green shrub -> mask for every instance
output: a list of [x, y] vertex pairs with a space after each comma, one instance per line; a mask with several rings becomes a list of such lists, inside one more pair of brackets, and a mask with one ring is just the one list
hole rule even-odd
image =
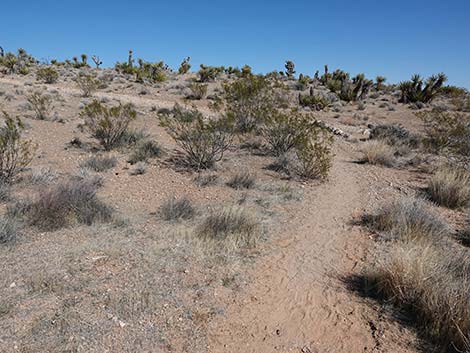
[[315, 95], [313, 94], [313, 90], [310, 91], [312, 92], [308, 95], [303, 95], [299, 93], [299, 104], [304, 107], [308, 107], [315, 110], [319, 111], [324, 109], [328, 107], [329, 103], [327, 99], [321, 96]]
[[201, 63], [199, 73], [198, 71], [199, 77], [199, 81], [202, 82], [209, 82], [215, 80], [219, 74], [220, 74], [224, 71], [224, 67], [220, 67], [206, 66], [202, 64]]
[[45, 66], [47, 67], [42, 67], [37, 70], [36, 74], [36, 78], [38, 81], [42, 81], [48, 84], [56, 83], [59, 77], [59, 73], [54, 68], [50, 66]]
[[27, 166], [32, 160], [34, 153], [34, 148], [31, 141], [22, 139], [22, 134], [24, 127], [21, 120], [12, 118], [4, 111], [4, 125], [0, 129], [0, 180], [4, 181], [10, 179]]
[[204, 98], [207, 94], [208, 86], [207, 84], [197, 83], [198, 82], [194, 82], [189, 85], [189, 88], [191, 92], [192, 93], [186, 97], [189, 99], [200, 100]]
[[424, 121], [425, 135], [426, 135], [424, 141], [427, 146], [438, 151], [443, 150], [448, 151], [466, 156], [470, 155], [470, 131], [470, 117], [464, 114], [458, 113], [445, 112], [434, 110], [433, 111], [419, 112], [415, 114]]
[[34, 92], [27, 97], [27, 101], [31, 106], [35, 113], [37, 119], [41, 120], [45, 120], [49, 117], [52, 107], [52, 101], [50, 97], [39, 92]]
[[95, 100], [87, 106], [86, 105], [80, 115], [85, 121], [85, 125], [95, 138], [97, 138], [106, 150], [109, 150], [118, 144], [127, 131], [130, 123], [135, 119], [137, 114], [131, 103], [112, 107], [108, 107], [102, 104], [99, 101]]
[[75, 80], [77, 84], [77, 85], [82, 92], [82, 96], [84, 97], [88, 97], [92, 96], [95, 91], [101, 86], [102, 82], [93, 75], [87, 74], [78, 74]]
[[231, 146], [233, 135], [233, 125], [230, 119], [226, 117], [222, 117], [217, 119], [205, 119], [202, 113], [196, 109], [188, 110], [176, 104], [170, 114], [163, 114], [159, 115], [161, 125], [165, 128], [170, 135], [183, 150], [185, 154], [184, 162], [189, 166], [196, 169], [206, 169], [212, 167], [214, 163], [222, 159], [225, 151]]
[[400, 102], [405, 103], [417, 103], [415, 102], [427, 103], [433, 100], [440, 91], [444, 83], [447, 79], [446, 75], [442, 73], [441, 74], [430, 76], [424, 84], [422, 76], [416, 75], [412, 76], [411, 80], [409, 81], [402, 82], [398, 85], [401, 92]]

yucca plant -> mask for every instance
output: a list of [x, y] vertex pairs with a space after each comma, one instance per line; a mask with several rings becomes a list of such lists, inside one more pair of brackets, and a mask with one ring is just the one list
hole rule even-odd
[[429, 77], [425, 82], [421, 76], [417, 74], [413, 75], [410, 81], [404, 81], [399, 84], [399, 88], [401, 91], [401, 95], [400, 102], [405, 103], [415, 103], [417, 102], [428, 103], [434, 99], [439, 92], [444, 83], [448, 80], [444, 73], [440, 73], [440, 74]]
[[289, 78], [293, 77], [296, 71], [295, 70], [295, 64], [291, 61], [290, 60], [285, 62], [285, 67], [286, 71], [285, 72], [288, 78], [289, 76]]

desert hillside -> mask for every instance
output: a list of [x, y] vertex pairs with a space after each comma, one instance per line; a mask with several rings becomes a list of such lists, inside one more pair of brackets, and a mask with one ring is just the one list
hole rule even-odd
[[249, 67], [192, 67], [189, 57], [174, 71], [162, 62], [152, 63], [136, 58], [131, 51], [127, 60], [105, 69], [97, 57], [40, 63], [23, 50], [0, 55], [0, 203], [0, 352], [212, 352], [255, 353], [290, 352], [308, 353], [373, 352], [470, 352], [470, 96], [467, 90], [447, 85], [444, 74], [394, 84], [381, 77], [372, 79], [326, 66], [309, 75], [297, 73], [293, 62], [287, 61], [282, 71], [257, 76]]

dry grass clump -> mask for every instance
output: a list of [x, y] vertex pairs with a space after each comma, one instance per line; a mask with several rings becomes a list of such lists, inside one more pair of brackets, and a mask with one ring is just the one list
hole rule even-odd
[[11, 219], [7, 217], [1, 217], [0, 220], [0, 244], [5, 244], [10, 243], [15, 241], [17, 234], [17, 226], [15, 222]]
[[128, 161], [129, 163], [134, 164], [140, 162], [144, 162], [150, 159], [155, 158], [160, 156], [162, 152], [160, 146], [156, 142], [152, 141], [145, 141], [138, 144], [132, 153]]
[[186, 197], [181, 197], [183, 198], [177, 199], [171, 198], [161, 205], [159, 211], [161, 218], [167, 221], [172, 221], [187, 220], [193, 218], [195, 213], [195, 210], [190, 200]]
[[219, 248], [236, 249], [254, 245], [260, 236], [260, 227], [258, 221], [251, 216], [246, 209], [238, 207], [225, 207], [211, 212], [195, 230], [195, 234], [198, 239], [202, 240], [205, 244]]
[[461, 232], [457, 233], [457, 237], [461, 244], [465, 246], [470, 247], [470, 210], [467, 210], [466, 218], [465, 222], [464, 227]]
[[441, 205], [451, 208], [456, 208], [468, 205], [470, 201], [470, 173], [466, 171], [462, 170], [448, 168], [444, 168], [437, 171], [432, 177], [429, 182], [428, 187], [429, 194], [432, 200], [440, 205]]
[[254, 187], [255, 183], [255, 176], [246, 171], [242, 172], [240, 172], [232, 176], [230, 180], [227, 183], [227, 185], [235, 189], [250, 189]]
[[431, 210], [429, 205], [424, 201], [412, 198], [403, 198], [387, 204], [380, 208], [377, 214], [368, 217], [367, 221], [372, 227], [378, 231], [384, 231], [389, 233], [392, 238], [406, 241], [419, 239], [421, 238], [439, 240], [449, 233], [449, 228], [446, 222]]
[[361, 160], [363, 162], [376, 165], [381, 165], [385, 166], [390, 167], [394, 166], [396, 162], [395, 153], [395, 149], [382, 140], [372, 140], [364, 143], [361, 149], [363, 156]]
[[194, 178], [194, 182], [200, 187], [204, 187], [214, 185], [216, 184], [218, 179], [218, 175], [214, 174], [199, 174]]
[[378, 294], [390, 300], [395, 304], [408, 311], [412, 314], [424, 333], [447, 348], [454, 349], [461, 352], [470, 350], [470, 279], [468, 275], [470, 268], [470, 258], [468, 252], [460, 253], [428, 243], [404, 242], [398, 242], [392, 246], [386, 256], [368, 276], [369, 280]]
[[114, 168], [117, 164], [117, 160], [115, 157], [97, 156], [93, 156], [82, 163], [81, 162], [80, 167], [88, 169], [97, 172], [101, 172]]
[[56, 230], [61, 228], [79, 223], [90, 225], [99, 221], [110, 221], [112, 217], [112, 209], [103, 203], [98, 199], [96, 194], [98, 186], [93, 179], [81, 179], [83, 180], [72, 179], [47, 187], [40, 188], [38, 195], [32, 200], [25, 201], [18, 203], [9, 209], [9, 214], [25, 220], [29, 224], [43, 230], [48, 231]]

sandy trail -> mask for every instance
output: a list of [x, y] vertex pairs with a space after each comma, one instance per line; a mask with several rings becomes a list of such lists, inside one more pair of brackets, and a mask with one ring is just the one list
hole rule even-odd
[[352, 214], [361, 210], [368, 196], [367, 183], [362, 166], [351, 163], [346, 147], [339, 151], [333, 166], [330, 181], [305, 191], [305, 199], [301, 206], [290, 211], [290, 221], [282, 226], [279, 239], [272, 244], [273, 254], [266, 257], [255, 270], [253, 283], [246, 296], [235, 297], [225, 316], [213, 324], [209, 342], [211, 352], [242, 352], [246, 353], [283, 352], [412, 352], [416, 351], [400, 347], [406, 340], [395, 325], [388, 323], [386, 328], [371, 308], [344, 287], [341, 277], [357, 273], [365, 253], [367, 237], [360, 229], [349, 225]]

